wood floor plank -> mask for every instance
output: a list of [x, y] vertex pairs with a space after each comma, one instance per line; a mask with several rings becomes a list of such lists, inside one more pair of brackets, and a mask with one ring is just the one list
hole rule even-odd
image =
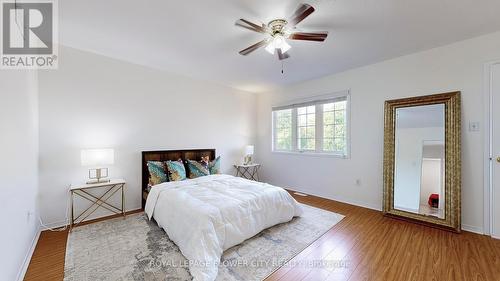
[[[383, 217], [380, 212], [313, 196], [298, 196], [290, 192], [299, 202], [347, 216], [334, 227], [292, 259], [294, 266], [284, 266], [269, 276], [265, 281], [288, 280], [306, 281], [313, 280], [323, 281], [368, 280], [372, 281], [411, 280], [431, 281], [436, 280], [485, 280], [500, 281], [500, 241], [489, 237], [466, 232], [457, 234], [389, 218]], [[29, 281], [47, 280], [56, 281], [63, 280], [65, 251], [68, 232], [42, 232], [24, 280]], [[329, 261], [345, 262], [346, 266], [330, 266]], [[314, 263], [323, 259], [327, 265], [323, 268]], [[303, 266], [309, 261], [315, 266]]]

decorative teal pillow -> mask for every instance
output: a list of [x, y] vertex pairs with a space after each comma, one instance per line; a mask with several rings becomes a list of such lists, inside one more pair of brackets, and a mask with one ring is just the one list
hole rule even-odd
[[220, 156], [218, 156], [215, 160], [211, 161], [208, 165], [208, 168], [211, 175], [214, 174], [221, 174], [220, 161]]
[[187, 160], [187, 164], [189, 172], [189, 178], [191, 179], [203, 176], [211, 175], [208, 168], [204, 163], [191, 160]]
[[147, 165], [149, 172], [149, 184], [152, 186], [163, 183], [168, 181], [168, 177], [166, 172], [165, 165], [163, 162], [159, 161], [149, 161], [148, 160]]
[[170, 181], [178, 181], [185, 180], [186, 178], [186, 171], [182, 160], [180, 159], [177, 161], [169, 161], [165, 162], [168, 172], [168, 176]]

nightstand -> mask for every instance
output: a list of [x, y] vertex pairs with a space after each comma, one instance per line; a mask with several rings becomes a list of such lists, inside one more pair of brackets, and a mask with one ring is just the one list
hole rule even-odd
[[259, 181], [258, 171], [261, 165], [259, 164], [236, 164], [234, 166], [236, 170], [236, 174], [237, 178], [239, 176], [250, 180]]
[[[108, 182], [72, 185], [70, 186], [71, 200], [71, 214], [70, 231], [76, 225], [82, 222], [100, 208], [103, 208], [111, 212], [125, 216], [125, 210], [124, 208], [125, 204], [124, 191], [126, 182], [122, 179], [113, 179]], [[74, 210], [74, 200], [75, 194], [91, 202], [91, 205], [81, 213], [75, 217]], [[121, 191], [121, 207], [116, 207], [107, 201], [118, 191]], [[105, 191], [102, 195], [98, 197], [90, 193], [89, 191], [95, 189], [105, 189]]]

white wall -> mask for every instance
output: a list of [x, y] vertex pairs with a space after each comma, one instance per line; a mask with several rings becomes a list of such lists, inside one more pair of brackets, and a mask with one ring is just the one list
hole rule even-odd
[[2, 226], [0, 233], [0, 281], [6, 281], [17, 280], [24, 272], [26, 261], [39, 230], [37, 206], [38, 180], [38, 133], [36, 79], [36, 73], [17, 70], [0, 70], [0, 173], [1, 185], [0, 189], [2, 193], [0, 197], [0, 219]]
[[256, 95], [239, 91], [211, 83], [194, 80], [173, 74], [64, 47], [60, 51], [59, 69], [52, 71], [40, 71], [39, 76], [40, 108], [40, 194], [42, 219], [48, 224], [63, 224], [69, 184], [85, 182], [87, 175], [87, 169], [80, 166], [80, 149], [85, 148], [115, 148], [115, 164], [110, 170], [111, 177], [121, 177], [127, 181], [126, 200], [126, 210], [141, 209], [141, 151], [148, 150], [204, 148], [217, 148], [217, 154], [222, 155], [222, 170], [233, 174], [232, 165], [242, 158], [244, 146], [254, 142], [255, 131]]
[[[323, 78], [289, 86], [270, 93], [260, 94], [258, 104], [258, 143], [256, 147], [258, 160], [263, 163], [261, 171], [264, 180], [275, 184], [334, 199], [378, 209], [382, 207], [383, 123], [383, 111], [384, 101], [389, 99], [439, 93], [457, 90], [462, 91], [462, 120], [463, 124], [462, 143], [462, 220], [465, 228], [476, 231], [483, 231], [483, 132], [467, 132], [468, 121], [483, 121], [483, 63], [500, 58], [500, 33], [493, 33], [485, 36], [355, 69]], [[351, 159], [346, 159], [277, 154], [271, 153], [271, 105], [281, 104], [288, 100], [339, 91], [351, 89]], [[356, 179], [360, 179], [360, 185], [356, 184]]]

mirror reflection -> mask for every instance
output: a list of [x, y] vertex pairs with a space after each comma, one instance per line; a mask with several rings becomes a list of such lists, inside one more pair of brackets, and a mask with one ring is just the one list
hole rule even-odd
[[394, 186], [394, 209], [441, 218], [445, 218], [445, 139], [445, 104], [434, 104], [430, 105], [396, 108], [395, 139], [395, 163]]

